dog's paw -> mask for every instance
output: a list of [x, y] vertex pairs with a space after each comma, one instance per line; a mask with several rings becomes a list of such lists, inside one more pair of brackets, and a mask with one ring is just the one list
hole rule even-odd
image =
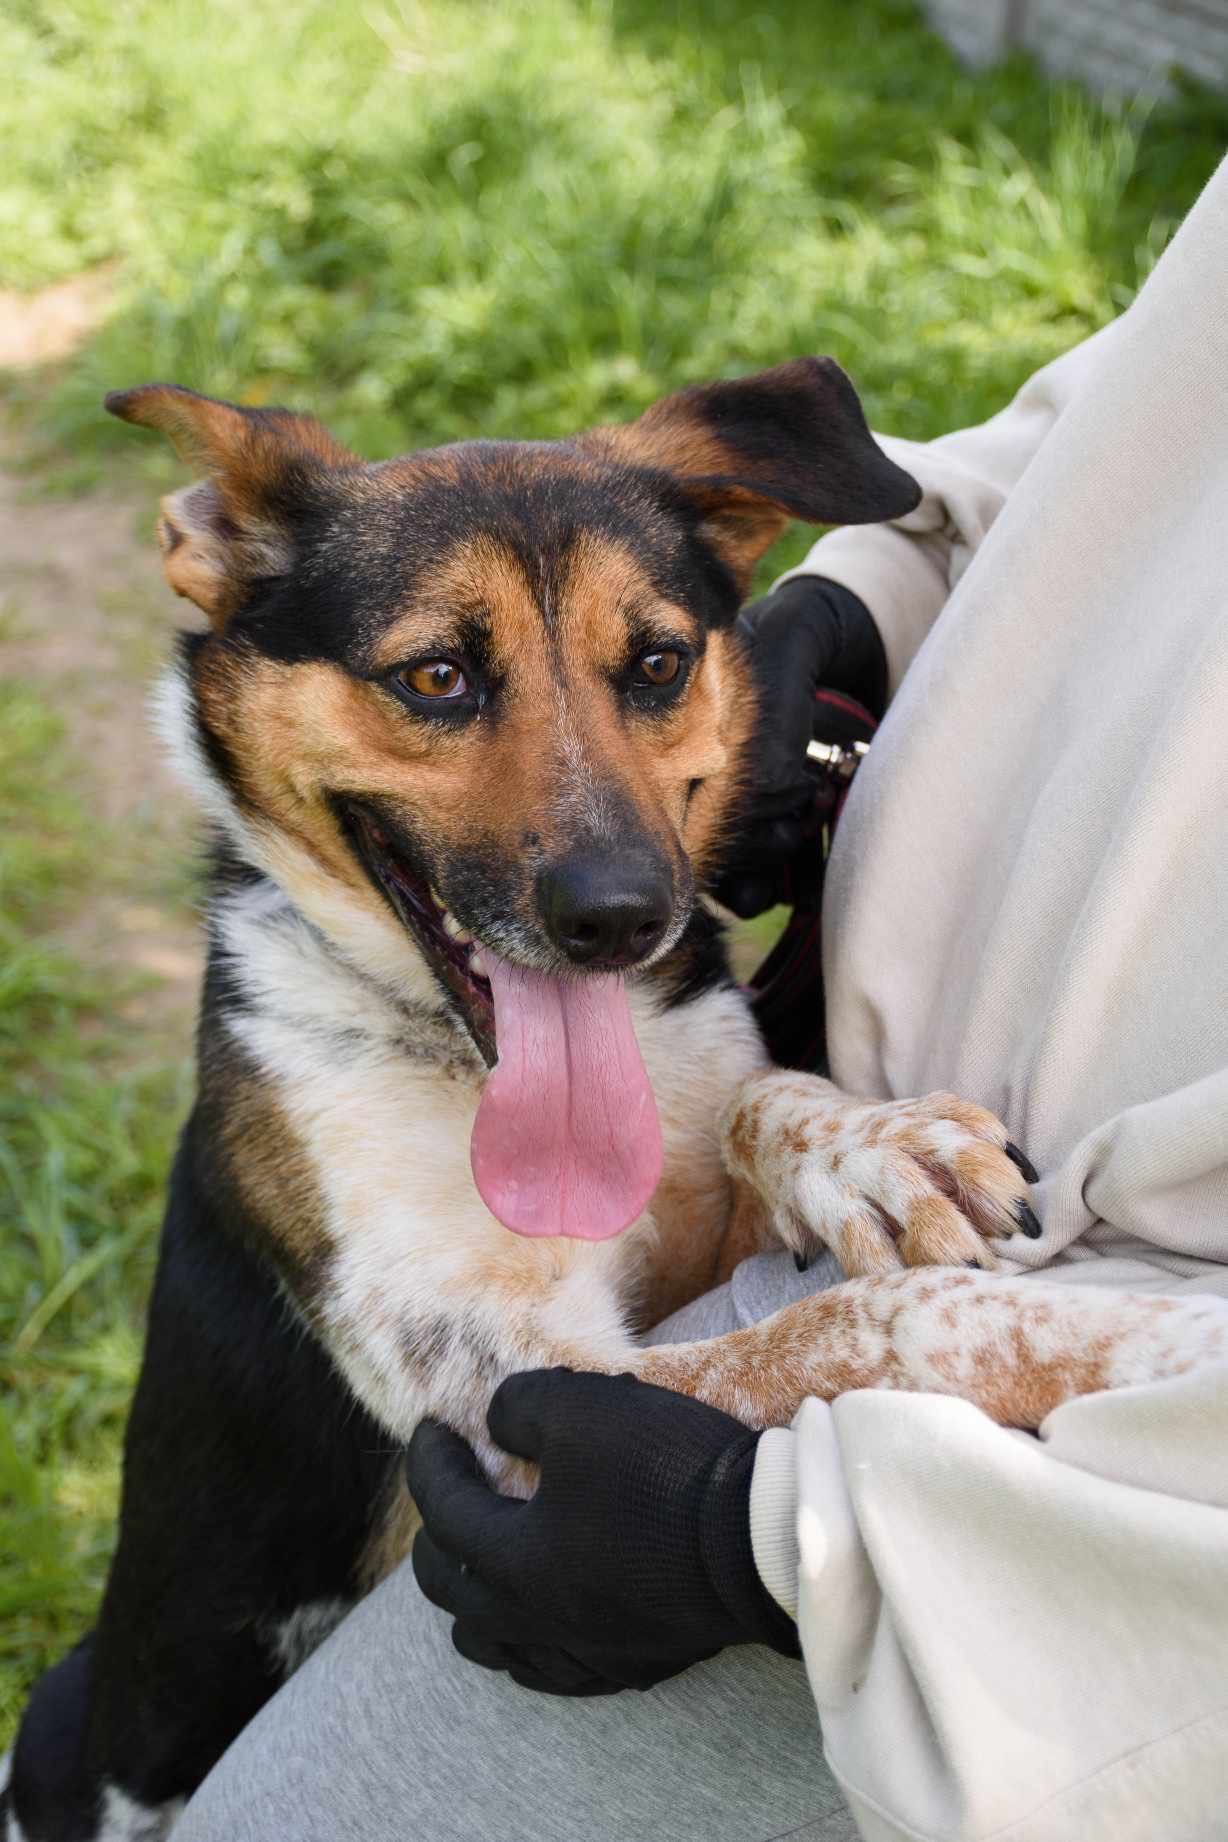
[[773, 1073], [734, 1108], [726, 1129], [727, 1160], [732, 1173], [750, 1180], [769, 1211], [776, 1233], [803, 1263], [821, 1243], [831, 1249], [849, 1278], [932, 1264], [997, 1267], [992, 1244], [1019, 1232], [1035, 1238], [1042, 1231], [1028, 1200], [1028, 1185], [1037, 1175], [993, 1113], [948, 1093], [935, 1093], [916, 1099], [886, 1103], [854, 1101], [817, 1077]]

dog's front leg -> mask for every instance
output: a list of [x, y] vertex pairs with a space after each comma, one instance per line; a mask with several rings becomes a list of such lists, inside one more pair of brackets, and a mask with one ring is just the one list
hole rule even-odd
[[1041, 1231], [1028, 1202], [1028, 1184], [1035, 1174], [996, 1116], [947, 1092], [892, 1103], [857, 1100], [818, 1076], [773, 1069], [755, 1074], [742, 1085], [722, 1116], [722, 1143], [727, 1170], [755, 1190], [779, 1238], [799, 1256], [810, 1256], [820, 1243], [830, 1248], [850, 1277], [928, 1265], [971, 1265], [991, 1270], [997, 1265], [992, 1243], [1020, 1231], [1033, 1236]]
[[1106, 1289], [970, 1272], [929, 1270], [849, 1281], [795, 1302], [757, 1324], [710, 1340], [640, 1351], [632, 1367], [642, 1379], [703, 1399], [757, 1428], [787, 1424], [808, 1396], [830, 1400], [849, 1391], [869, 1388], [941, 1393], [966, 1399], [1002, 1425], [1033, 1430], [1061, 1402], [1085, 1394], [1228, 1365], [1228, 1306], [1223, 1299], [1122, 1294]]
[[190, 1125], [173, 1181], [142, 1371], [127, 1430], [121, 1531], [96, 1630], [44, 1677], [35, 1690], [16, 1743], [7, 1814], [0, 1796], [0, 1834], [6, 1842], [163, 1842], [183, 1805], [225, 1748], [304, 1656], [360, 1595], [363, 1551], [373, 1537], [398, 1452], [358, 1407], [320, 1348], [294, 1320], [272, 1270], [215, 1230], [207, 1192], [194, 1181], [193, 1131]]
[[431, 1246], [414, 1223], [403, 1227], [398, 1254], [381, 1236], [376, 1260], [365, 1254], [359, 1227], [312, 1304], [315, 1329], [356, 1397], [387, 1433], [390, 1444], [406, 1445], [422, 1418], [438, 1418], [472, 1442], [493, 1481], [523, 1495], [530, 1486], [526, 1468], [493, 1445], [486, 1426], [486, 1407], [499, 1382], [513, 1372], [551, 1366], [606, 1370], [629, 1366], [638, 1349], [623, 1302], [629, 1290], [628, 1269], [639, 1271], [634, 1247], [622, 1240], [600, 1243], [516, 1237], [476, 1212]]

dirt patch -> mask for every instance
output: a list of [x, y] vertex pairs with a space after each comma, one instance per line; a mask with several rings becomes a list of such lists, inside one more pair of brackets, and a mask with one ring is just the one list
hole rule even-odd
[[167, 652], [178, 609], [164, 586], [147, 518], [129, 501], [105, 493], [70, 502], [30, 499], [24, 492], [12, 446], [0, 448], [0, 554], [3, 582], [0, 672], [36, 683], [65, 721], [86, 771], [82, 795], [99, 824], [99, 876], [86, 902], [67, 916], [56, 934], [68, 948], [123, 987], [139, 974], [141, 989], [118, 1000], [118, 1013], [141, 1031], [140, 1046], [176, 1053], [188, 1045], [202, 961], [199, 929], [191, 905], [189, 874], [196, 828], [194, 815], [155, 742], [146, 712], [149, 689]]
[[115, 297], [116, 268], [111, 264], [76, 275], [31, 295], [0, 289], [0, 369], [25, 370], [62, 360], [76, 350], [109, 313]]

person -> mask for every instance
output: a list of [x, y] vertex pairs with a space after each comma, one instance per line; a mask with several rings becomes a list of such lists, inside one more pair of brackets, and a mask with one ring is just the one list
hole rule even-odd
[[[867, 1391], [803, 1406], [792, 1427], [756, 1435], [703, 1405], [622, 1379], [550, 1371], [510, 1379], [491, 1407], [494, 1437], [541, 1463], [539, 1496], [521, 1505], [494, 1496], [462, 1440], [428, 1423], [410, 1448], [410, 1477], [425, 1518], [414, 1561], [435, 1609], [403, 1568], [366, 1601], [246, 1730], [189, 1806], [175, 1842], [421, 1837], [426, 1842], [847, 1842], [976, 1842], [1213, 1842], [1228, 1829], [1228, 1372], [1069, 1401], [1032, 1436], [1004, 1430], [956, 1398]], [[990, 423], [926, 444], [885, 444], [925, 488], [921, 506], [897, 525], [832, 532], [757, 612], [756, 647], [776, 737], [765, 796], [784, 842], [813, 681], [859, 660], [857, 684], [871, 696], [876, 660], [891, 706], [838, 829], [826, 887], [824, 955], [832, 1074], [846, 1090], [885, 1098], [953, 1088], [996, 1110], [1039, 1165], [1040, 1240], [1011, 1243], [1010, 1271], [1142, 1291], [1228, 1293], [1228, 474], [1228, 163], [1223, 165], [1125, 315], [1041, 372]], [[662, 1340], [721, 1332], [837, 1276], [827, 1262], [799, 1276], [789, 1256], [761, 1255], [654, 1334]]]

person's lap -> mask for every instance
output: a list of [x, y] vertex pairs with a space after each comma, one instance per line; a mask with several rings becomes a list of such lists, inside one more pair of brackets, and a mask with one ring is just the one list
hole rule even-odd
[[[855, 1842], [857, 1832], [822, 1758], [816, 1717], [802, 1665], [755, 1646], [731, 1650], [646, 1693], [573, 1700], [538, 1695], [463, 1660], [451, 1646], [450, 1621], [423, 1598], [405, 1565], [359, 1606], [240, 1736], [193, 1799], [174, 1834], [177, 1842], [387, 1842], [404, 1835], [418, 1842], [789, 1842]], [[656, 1330], [653, 1342], [718, 1334], [839, 1276], [821, 1267], [799, 1280], [788, 1255], [747, 1262], [732, 1283]]]

